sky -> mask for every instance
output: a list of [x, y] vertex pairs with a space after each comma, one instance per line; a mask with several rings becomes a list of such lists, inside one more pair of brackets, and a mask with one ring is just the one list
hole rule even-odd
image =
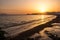
[[11, 14], [15, 13], [13, 14], [18, 13], [16, 14], [23, 13], [33, 13], [46, 12], [60, 12], [60, 0], [0, 0], [0, 13], [6, 13]]

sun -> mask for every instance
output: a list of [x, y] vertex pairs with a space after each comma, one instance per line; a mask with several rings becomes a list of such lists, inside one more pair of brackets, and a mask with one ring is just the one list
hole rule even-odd
[[41, 5], [39, 9], [39, 10], [41, 13], [45, 13], [47, 11], [47, 7], [45, 5]]
[[46, 8], [42, 7], [41, 6], [40, 11], [41, 13], [45, 13], [46, 12]]
[[42, 4], [43, 5], [38, 6], [37, 10], [41, 13], [43, 13], [47, 12], [48, 8], [47, 6]]

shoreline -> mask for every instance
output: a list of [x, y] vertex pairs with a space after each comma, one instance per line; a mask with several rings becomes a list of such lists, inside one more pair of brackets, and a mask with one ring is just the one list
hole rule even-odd
[[39, 33], [39, 31], [40, 31], [47, 27], [51, 27], [54, 26], [50, 24], [58, 22], [56, 21], [59, 20], [60, 16], [57, 16], [57, 18], [52, 20], [53, 21], [48, 22], [48, 23], [40, 25], [30, 30], [23, 32], [17, 36], [11, 39], [17, 40], [20, 39], [20, 40], [25, 39], [34, 34], [35, 33]]

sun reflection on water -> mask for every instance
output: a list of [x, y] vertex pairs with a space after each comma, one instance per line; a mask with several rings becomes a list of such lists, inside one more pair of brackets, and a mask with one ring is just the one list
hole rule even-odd
[[44, 21], [45, 17], [44, 15], [41, 15], [41, 20]]

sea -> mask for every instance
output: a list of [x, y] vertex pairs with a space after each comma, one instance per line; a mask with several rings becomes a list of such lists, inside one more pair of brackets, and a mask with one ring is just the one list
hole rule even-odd
[[[44, 20], [49, 21], [51, 19], [52, 20], [51, 18], [53, 18], [54, 17], [55, 18], [56, 16], [55, 15], [3, 15], [3, 16], [0, 16], [0, 27], [3, 31], [7, 32], [7, 34], [5, 34], [6, 37], [8, 37], [8, 36], [16, 36], [19, 33], [19, 31], [21, 31], [21, 30], [29, 29], [29, 27], [32, 27], [35, 26], [35, 25], [38, 26], [38, 23], [40, 26], [41, 24], [39, 24], [40, 23], [43, 21], [42, 25], [45, 22]], [[45, 40], [48, 40], [48, 39], [45, 38], [44, 37], [46, 37], [46, 35], [44, 34], [44, 32], [43, 32], [44, 30], [49, 30], [49, 27], [42, 30], [39, 35], [42, 35], [43, 38], [41, 40], [44, 40], [45, 39]], [[50, 30], [54, 28], [55, 31], [58, 31], [56, 33], [60, 33], [60, 26], [56, 26], [56, 27], [54, 26], [53, 27], [50, 27]], [[32, 36], [30, 38], [33, 38], [37, 36], [34, 36], [32, 37]], [[25, 28], [25, 29], [22, 29], [22, 28]], [[49, 17], [50, 19], [48, 19]], [[49, 40], [51, 40], [50, 38]], [[47, 17], [47, 20], [46, 20]], [[14, 35], [14, 34], [16, 34]], [[51, 17], [51, 18], [50, 17]], [[30, 26], [29, 26], [30, 25]], [[27, 27], [26, 27], [27, 26]], [[52, 31], [51, 31], [52, 32]], [[35, 34], [34, 35], [35, 35]], [[60, 34], [59, 34], [60, 35]], [[45, 36], [44, 35], [45, 35]], [[60, 36], [59, 37], [60, 37]]]
[[39, 21], [37, 20], [45, 20], [43, 19], [49, 17], [47, 18], [51, 17], [55, 17], [51, 15], [4, 15], [6, 16], [2, 15], [4, 16], [0, 16], [0, 27], [3, 28], [7, 28], [11, 26], [17, 25], [18, 26], [17, 24], [24, 25], [22, 24], [29, 22], [27, 23], [32, 22], [36, 21], [35, 20]]

